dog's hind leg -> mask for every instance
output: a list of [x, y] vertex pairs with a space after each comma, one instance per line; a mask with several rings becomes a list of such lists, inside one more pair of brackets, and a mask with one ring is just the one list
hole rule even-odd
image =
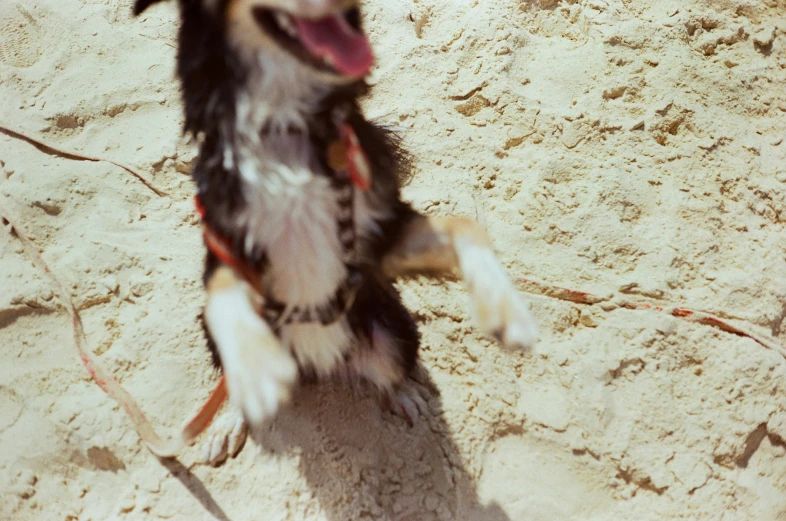
[[526, 303], [511, 281], [494, 253], [490, 240], [478, 224], [469, 219], [457, 217], [432, 217], [418, 216], [406, 225], [394, 246], [386, 254], [382, 261], [383, 271], [390, 278], [418, 274], [441, 275], [459, 268], [471, 297], [475, 317], [484, 332], [495, 337], [506, 347], [528, 349], [538, 340], [538, 329]]
[[428, 409], [427, 402], [430, 393], [412, 377], [412, 371], [405, 367], [402, 362], [405, 351], [417, 349], [417, 345], [412, 345], [398, 333], [387, 329], [379, 323], [374, 323], [369, 338], [363, 339], [358, 349], [347, 361], [347, 369], [352, 372], [352, 377], [358, 377], [370, 383], [375, 388], [381, 406], [385, 409], [405, 420], [410, 426], [414, 425], [422, 415], [426, 414]]
[[382, 406], [413, 425], [427, 409], [426, 401], [428, 394], [412, 377], [415, 370], [420, 339], [416, 325], [401, 301], [397, 291], [388, 282], [368, 281], [357, 296], [355, 303], [348, 316], [353, 328], [360, 333], [359, 344], [347, 359], [346, 366], [351, 378], [359, 378], [371, 384], [377, 391]]

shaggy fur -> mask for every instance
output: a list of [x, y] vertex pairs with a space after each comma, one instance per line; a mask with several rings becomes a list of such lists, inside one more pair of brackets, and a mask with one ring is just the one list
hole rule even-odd
[[[398, 276], [415, 273], [441, 274], [460, 268], [469, 287], [480, 326], [509, 346], [529, 347], [538, 335], [527, 308], [502, 270], [482, 230], [466, 219], [427, 219], [400, 200], [398, 178], [409, 166], [396, 135], [364, 119], [356, 100], [368, 90], [362, 79], [348, 78], [324, 65], [310, 63], [284, 47], [265, 29], [260, 13], [286, 13], [311, 19], [340, 14], [359, 34], [362, 30], [355, 0], [180, 0], [181, 22], [177, 63], [185, 107], [185, 131], [200, 140], [200, 150], [193, 172], [208, 229], [225, 238], [237, 260], [259, 274], [262, 288], [253, 288], [239, 274], [208, 251], [204, 280], [209, 294], [203, 321], [215, 362], [226, 373], [231, 400], [249, 423], [257, 424], [273, 416], [298, 380], [333, 377], [370, 382], [384, 397], [394, 399], [415, 367], [419, 342], [417, 328], [391, 282]], [[367, 192], [359, 189], [329, 167], [328, 148], [341, 139], [340, 128], [346, 123], [353, 129], [371, 165], [372, 183]], [[241, 445], [246, 429], [236, 417], [218, 422], [217, 432], [208, 443], [205, 458], [215, 464]], [[417, 408], [405, 397], [392, 406], [413, 421]], [[137, 0], [134, 13], [140, 13], [157, 0]]]

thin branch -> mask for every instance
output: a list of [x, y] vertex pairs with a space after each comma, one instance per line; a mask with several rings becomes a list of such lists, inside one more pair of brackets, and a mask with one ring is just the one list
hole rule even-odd
[[14, 138], [26, 141], [42, 151], [56, 156], [79, 161], [102, 162], [107, 162], [125, 170], [134, 176], [159, 196], [164, 197], [169, 196], [165, 192], [157, 188], [139, 172], [130, 167], [112, 160], [88, 156], [78, 153], [63, 150], [48, 144], [38, 139], [29, 136], [25, 134], [2, 125], [0, 125], [0, 132]]

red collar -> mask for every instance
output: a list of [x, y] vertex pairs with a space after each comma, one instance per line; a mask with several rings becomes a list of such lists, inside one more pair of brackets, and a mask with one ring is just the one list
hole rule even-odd
[[[355, 186], [362, 191], [366, 191], [370, 188], [372, 180], [372, 169], [367, 156], [361, 145], [353, 128], [349, 123], [344, 122], [340, 127], [341, 137], [341, 142], [345, 150], [345, 167], [350, 179]], [[333, 165], [330, 165], [334, 170], [339, 171], [343, 169], [335, 169]]]
[[249, 263], [238, 257], [233, 253], [231, 243], [228, 239], [217, 232], [209, 225], [206, 219], [206, 211], [198, 194], [195, 198], [195, 203], [196, 209], [203, 223], [203, 234], [204, 242], [209, 252], [216, 256], [220, 262], [238, 271], [259, 294], [262, 290], [261, 281], [257, 272]]

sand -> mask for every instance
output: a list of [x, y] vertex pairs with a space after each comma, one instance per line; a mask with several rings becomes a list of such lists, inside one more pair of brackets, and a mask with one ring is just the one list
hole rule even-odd
[[[49, 283], [8, 233], [0, 238], [0, 520], [176, 520], [459, 520], [478, 521], [716, 519], [786, 520], [786, 360], [749, 339], [651, 310], [628, 310], [615, 304], [619, 297], [703, 310], [786, 344], [786, 6], [775, 0], [499, 0], [367, 0], [366, 20], [379, 60], [372, 77], [375, 93], [363, 102], [369, 115], [400, 128], [417, 161], [403, 194], [427, 214], [461, 214], [481, 220], [513, 275], [613, 298], [598, 305], [584, 305], [533, 293], [529, 298], [544, 335], [533, 355], [506, 352], [477, 335], [460, 284], [417, 280], [401, 285], [405, 300], [418, 319], [423, 339], [422, 364], [436, 388], [427, 416], [414, 428], [380, 410], [370, 396], [327, 385], [306, 390], [237, 457], [218, 469], [196, 466], [197, 448], [187, 449], [179, 462], [162, 464], [143, 447], [123, 412], [89, 378], [75, 355], [69, 319]], [[0, 13], [0, 122], [57, 146], [135, 166], [169, 195], [161, 198], [126, 172], [108, 163], [79, 162], [47, 153], [0, 133], [0, 204], [39, 247], [81, 312], [90, 346], [135, 397], [161, 431], [172, 432], [203, 402], [215, 380], [198, 326], [203, 251], [188, 170], [195, 147], [180, 137], [181, 105], [174, 73], [176, 9], [163, 4], [136, 21], [129, 16], [129, 0], [1, 0]]]

